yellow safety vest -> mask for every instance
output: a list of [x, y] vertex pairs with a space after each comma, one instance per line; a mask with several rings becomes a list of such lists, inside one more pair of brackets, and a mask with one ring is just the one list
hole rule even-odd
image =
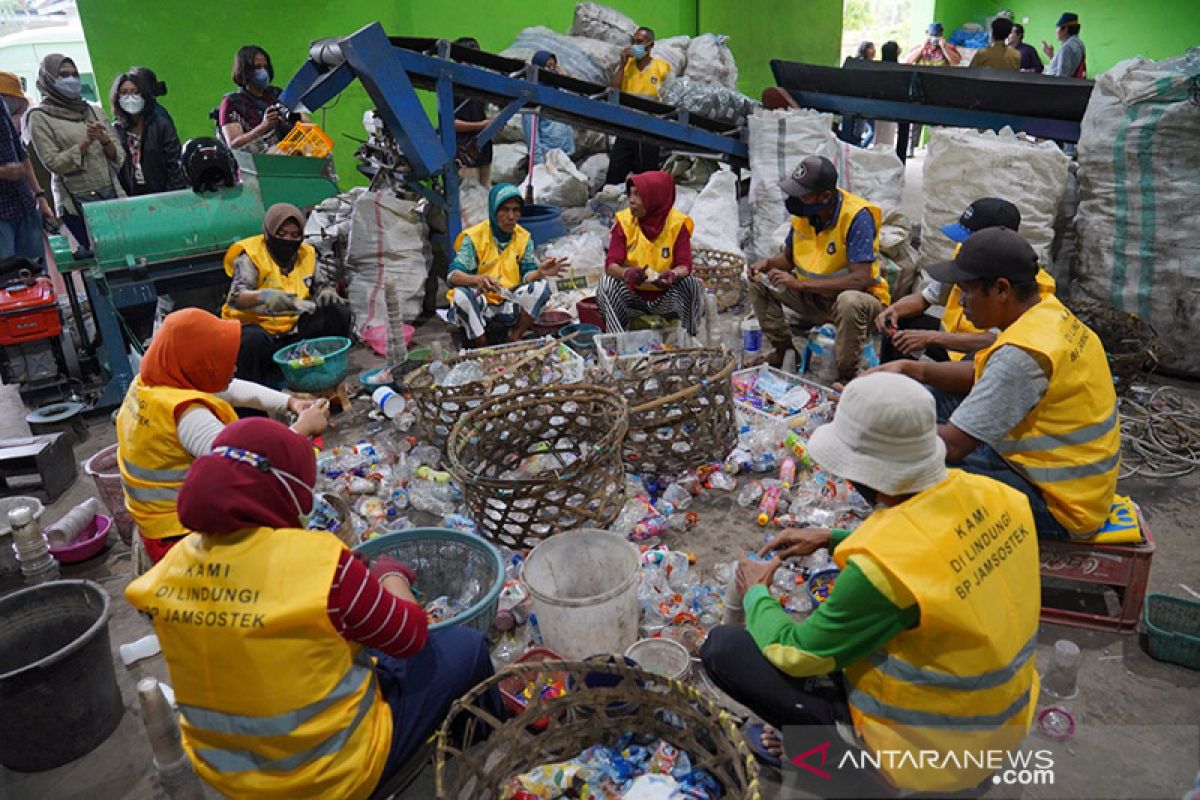
[[848, 272], [848, 261], [846, 251], [846, 242], [851, 223], [860, 210], [868, 209], [875, 223], [875, 235], [873, 244], [876, 255], [876, 259], [871, 268], [872, 285], [866, 290], [879, 299], [884, 306], [890, 304], [890, 291], [886, 281], [881, 277], [881, 266], [878, 258], [879, 248], [879, 232], [882, 218], [880, 208], [860, 197], [840, 189], [841, 205], [839, 216], [831, 226], [818, 233], [806, 217], [791, 217], [791, 225], [793, 234], [792, 259], [795, 274], [801, 278], [829, 278], [843, 275]]
[[375, 789], [385, 765], [392, 734], [392, 716], [381, 695], [373, 664], [364, 649], [338, 635], [327, 614], [328, 596], [343, 545], [334, 535], [316, 531], [258, 528], [223, 536], [189, 535], [156, 566], [125, 588], [130, 604], [150, 614], [168, 666], [181, 717], [183, 745], [199, 775], [224, 796], [235, 798], [367, 798]]
[[[309, 300], [316, 261], [315, 249], [307, 243], [301, 243], [293, 269], [286, 276], [270, 255], [263, 234], [245, 239], [231, 245], [224, 258], [224, 268], [227, 275], [232, 277], [234, 273], [234, 260], [244, 252], [257, 267], [259, 280], [257, 289], [277, 289], [293, 294], [300, 300]], [[222, 307], [222, 317], [261, 327], [275, 335], [287, 333], [294, 328], [300, 316], [294, 314], [266, 314], [251, 310], [235, 309], [227, 303]]]
[[660, 91], [670, 72], [670, 64], [662, 59], [651, 57], [650, 62], [645, 69], [639, 69], [635, 59], [631, 58], [625, 62], [621, 84], [621, 91], [657, 99]]
[[[516, 225], [507, 246], [502, 251], [498, 250], [491, 228], [490, 221], [486, 220], [461, 232], [454, 243], [456, 252], [461, 246], [464, 238], [470, 238], [475, 251], [477, 268], [475, 274], [492, 277], [502, 288], [511, 289], [521, 286], [520, 262], [531, 236], [528, 230]], [[503, 296], [493, 292], [489, 292], [484, 294], [489, 304], [497, 305], [503, 302]], [[447, 293], [447, 300], [453, 302], [455, 289], [451, 288]]]
[[974, 369], [976, 382], [981, 378], [991, 353], [1005, 345], [1017, 346], [1036, 358], [1043, 367], [1049, 366], [1049, 386], [1041, 402], [995, 447], [1011, 466], [1038, 487], [1053, 515], [1072, 536], [1088, 538], [1105, 524], [1116, 490], [1120, 458], [1120, 429], [1113, 380], [1104, 349], [1098, 337], [1053, 296], [1041, 300], [1001, 333], [994, 344], [976, 354]]
[[[948, 333], [976, 334], [985, 332], [972, 325], [967, 319], [961, 304], [961, 290], [956, 283], [952, 289], [945, 303], [945, 310], [942, 320], [942, 329]], [[1039, 269], [1036, 278], [1040, 298], [1044, 298], [1055, 295], [1056, 290], [1056, 282], [1052, 275], [1044, 269]], [[960, 360], [966, 355], [961, 352], [947, 351], [952, 360]]]
[[694, 222], [689, 216], [672, 207], [658, 236], [652, 240], [645, 237], [637, 220], [628, 208], [616, 213], [616, 221], [620, 225], [626, 239], [626, 265], [643, 269], [646, 274], [646, 281], [636, 288], [648, 291], [662, 291], [662, 287], [652, 284], [658, 275], [672, 268], [674, 261], [674, 247], [680, 230], [685, 226], [690, 235], [694, 229]]
[[[899, 789], [949, 793], [977, 785], [991, 773], [986, 761], [988, 751], [1017, 748], [1029, 729], [1037, 704], [1038, 684], [1034, 655], [1040, 610], [1039, 560], [1035, 526], [1027, 499], [1017, 491], [991, 479], [951, 469], [943, 482], [899, 505], [876, 511], [835, 549], [834, 560], [843, 570], [852, 559], [884, 591], [891, 584], [917, 600], [920, 623], [894, 637], [881, 649], [845, 669], [851, 717], [868, 750], [910, 753], [919, 760], [920, 750], [957, 755], [957, 760], [926, 769], [899, 755], [880, 763], [881, 772]], [[964, 760], [963, 753], [984, 753], [983, 763]]]
[[174, 537], [186, 533], [178, 518], [176, 506], [179, 490], [194, 458], [180, 443], [177, 431], [178, 417], [186, 405], [196, 403], [206, 406], [225, 426], [238, 419], [229, 403], [214, 395], [196, 390], [144, 385], [139, 376], [131, 383], [117, 416], [118, 461], [126, 507], [144, 537], [152, 539]]

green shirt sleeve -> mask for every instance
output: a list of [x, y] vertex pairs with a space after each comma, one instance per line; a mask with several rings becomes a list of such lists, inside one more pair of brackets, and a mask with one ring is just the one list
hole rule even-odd
[[449, 272], [461, 271], [468, 274], [475, 274], [477, 269], [477, 258], [473, 242], [469, 236], [464, 236], [455, 258], [449, 268]]
[[763, 585], [754, 586], [743, 598], [748, 631], [766, 658], [781, 671], [793, 677], [807, 677], [841, 670], [881, 648], [892, 638], [919, 621], [919, 607], [914, 604], [904, 608], [898, 607], [879, 590], [856, 563], [858, 556], [840, 573], [829, 597], [802, 623], [795, 622]]
[[537, 269], [538, 265], [535, 255], [534, 244], [532, 238], [530, 238], [520, 260], [519, 268], [522, 279], [529, 273]]
[[831, 531], [831, 537], [830, 544], [828, 548], [831, 554], [835, 551], [838, 545], [848, 537], [852, 531], [845, 529], [832, 528]]

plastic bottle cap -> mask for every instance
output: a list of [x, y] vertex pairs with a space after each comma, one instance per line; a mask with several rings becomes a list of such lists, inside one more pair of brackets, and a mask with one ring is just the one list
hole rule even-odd
[[29, 524], [33, 518], [31, 509], [26, 506], [19, 506], [8, 511], [8, 519], [11, 526], [24, 526]]

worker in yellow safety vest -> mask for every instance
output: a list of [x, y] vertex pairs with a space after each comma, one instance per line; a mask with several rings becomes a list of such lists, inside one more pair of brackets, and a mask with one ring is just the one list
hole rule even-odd
[[283, 376], [272, 358], [277, 351], [303, 339], [350, 335], [351, 317], [346, 301], [332, 285], [322, 282], [318, 274], [315, 248], [302, 241], [306, 217], [293, 205], [279, 202], [268, 209], [264, 218], [263, 233], [235, 242], [226, 253], [224, 261], [225, 273], [233, 279], [221, 317], [242, 323], [237, 367], [238, 377], [270, 387], [279, 385]]
[[837, 187], [838, 173], [832, 162], [821, 156], [809, 156], [780, 184], [791, 219], [790, 230], [781, 253], [749, 265], [751, 301], [764, 336], [774, 349], [768, 356], [771, 365], [779, 368], [793, 346], [791, 329], [783, 310], [785, 306], [799, 315], [802, 324], [813, 326], [832, 322], [836, 330], [835, 345], [838, 379], [844, 383], [857, 375], [862, 365], [862, 350], [869, 340], [871, 323], [890, 301], [890, 288], [882, 275], [879, 249], [880, 207]]
[[[993, 479], [946, 467], [932, 397], [919, 383], [897, 374], [874, 374], [848, 383], [831, 423], [816, 430], [808, 445], [812, 457], [822, 468], [850, 482], [875, 509], [857, 530], [789, 529], [760, 549], [758, 560], [742, 557], [735, 576], [747, 627], [723, 625], [712, 630], [700, 653], [706, 672], [719, 687], [766, 722], [748, 727], [749, 744], [764, 761], [778, 763], [785, 743], [798, 779], [813, 796], [872, 797], [879, 795], [877, 777], [904, 792], [956, 794], [990, 782], [993, 768], [1026, 737], [1037, 705], [1038, 681], [1034, 657], [1040, 609], [1038, 546], [1029, 502], [1021, 493]], [[824, 546], [840, 571], [822, 603], [800, 624], [768, 592], [782, 559], [810, 554]], [[859, 747], [846, 747], [836, 727], [850, 722]], [[845, 681], [819, 679], [838, 672]]]
[[[610, 85], [625, 93], [657, 100], [670, 74], [670, 64], [652, 55], [655, 42], [655, 34], [652, 28], [641, 26], [634, 31], [630, 45], [622, 50], [620, 61], [610, 80]], [[661, 150], [656, 144], [617, 136], [612, 146], [605, 181], [606, 185], [619, 185], [624, 183], [629, 175], [659, 170], [664, 159]]]
[[317, 435], [325, 430], [328, 412], [325, 404], [299, 398], [233, 377], [240, 339], [239, 325], [192, 307], [168, 314], [140, 362], [139, 373], [130, 385], [117, 416], [116, 425], [118, 462], [126, 507], [138, 529], [142, 547], [154, 564], [187, 533], [178, 517], [175, 501], [193, 460], [210, 452], [213, 440], [224, 427], [237, 419], [233, 406], [251, 408], [263, 413], [300, 414], [293, 429], [305, 435]]
[[927, 384], [938, 398], [940, 433], [947, 447], [947, 460], [971, 472], [991, 476], [1028, 494], [1040, 537], [1091, 539], [1105, 524], [1114, 500], [1120, 460], [1120, 429], [1113, 379], [1101, 340], [1054, 296], [1041, 296], [1036, 278], [1038, 271], [1036, 252], [1017, 232], [995, 226], [972, 234], [954, 259], [927, 268], [933, 279], [958, 285], [966, 318], [980, 330], [999, 329], [995, 342], [975, 354], [974, 362], [936, 362], [902, 360], [883, 365], [877, 369], [898, 372]]
[[[961, 289], [952, 285], [947, 296], [946, 287], [940, 282], [931, 280], [923, 290], [904, 296], [876, 316], [876, 327], [885, 337], [880, 360], [887, 362], [902, 357], [915, 357], [921, 354], [936, 361], [959, 360], [995, 342], [995, 332], [979, 330], [966, 319], [961, 303]], [[1005, 199], [988, 197], [976, 200], [962, 213], [957, 222], [940, 227], [940, 231], [956, 244], [956, 250], [975, 231], [997, 226], [1019, 231], [1021, 220], [1020, 209]], [[1055, 294], [1056, 284], [1052, 275], [1040, 267], [1036, 279], [1040, 296], [1046, 297]], [[940, 322], [925, 313], [930, 307], [944, 302], [944, 313]]]
[[[224, 798], [363, 798], [388, 795], [392, 780], [423, 755], [423, 747], [458, 697], [493, 674], [486, 638], [476, 631], [454, 626], [430, 632], [425, 611], [415, 600], [412, 585], [422, 577], [394, 559], [378, 555], [368, 567], [331, 532], [303, 529], [302, 517], [312, 510], [316, 465], [311, 443], [270, 419], [244, 419], [227, 426], [216, 439], [211, 453], [197, 459], [179, 493], [179, 517], [193, 532], [124, 591], [130, 603], [150, 616], [166, 660], [180, 718], [182, 745], [198, 775]], [[504, 715], [497, 691], [480, 698], [490, 715]]]

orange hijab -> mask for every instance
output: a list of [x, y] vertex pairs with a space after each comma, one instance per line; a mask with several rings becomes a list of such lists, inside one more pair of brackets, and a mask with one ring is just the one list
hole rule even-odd
[[233, 377], [240, 343], [240, 324], [233, 320], [223, 320], [199, 308], [187, 308], [169, 314], [143, 357], [140, 367], [140, 378], [146, 386], [164, 386], [214, 393], [225, 391]]

